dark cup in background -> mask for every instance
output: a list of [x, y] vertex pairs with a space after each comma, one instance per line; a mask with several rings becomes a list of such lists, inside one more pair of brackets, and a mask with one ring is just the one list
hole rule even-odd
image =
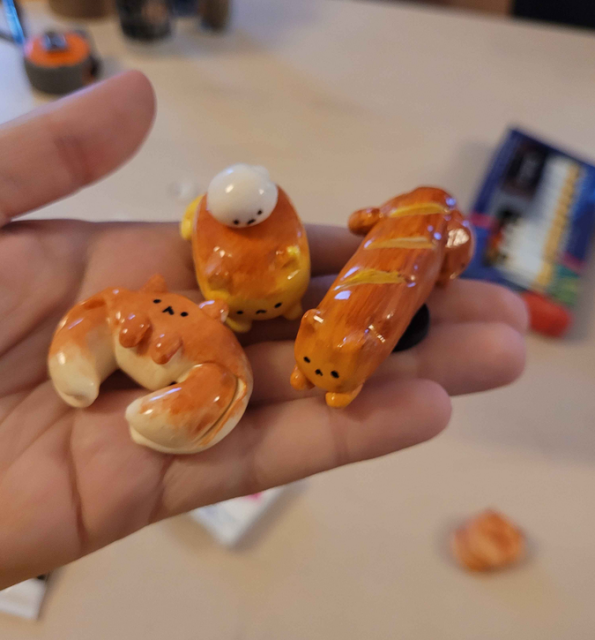
[[113, 12], [113, 0], [49, 0], [50, 8], [57, 14], [70, 18], [84, 19], [89, 18], [98, 18], [106, 16]]
[[199, 12], [199, 0], [173, 0], [173, 7], [175, 15], [183, 17], [192, 16], [197, 16]]
[[116, 0], [116, 5], [123, 33], [128, 37], [136, 40], [149, 41], [159, 40], [168, 37], [172, 31], [172, 18], [173, 12], [171, 0]]

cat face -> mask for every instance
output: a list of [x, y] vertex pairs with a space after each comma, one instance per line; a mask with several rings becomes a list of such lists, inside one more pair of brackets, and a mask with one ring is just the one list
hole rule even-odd
[[353, 330], [346, 336], [337, 331], [337, 326], [319, 310], [314, 309], [307, 312], [303, 317], [295, 344], [295, 356], [298, 367], [312, 384], [327, 391], [338, 393], [350, 391], [362, 385], [376, 367], [381, 348], [378, 338], [369, 329]]
[[107, 299], [111, 320], [120, 326], [120, 335], [124, 344], [132, 346], [136, 345], [151, 333], [167, 335], [190, 336], [195, 332], [197, 322], [202, 324], [210, 318], [221, 322], [225, 321], [228, 311], [227, 303], [220, 301], [206, 301], [198, 305], [184, 296], [167, 291], [165, 282], [161, 276], [154, 276], [139, 291], [113, 290]]
[[269, 298], [258, 299], [242, 300], [235, 298], [229, 301], [230, 309], [230, 316], [240, 320], [266, 320], [276, 318], [286, 313], [290, 305], [282, 294], [278, 294]]

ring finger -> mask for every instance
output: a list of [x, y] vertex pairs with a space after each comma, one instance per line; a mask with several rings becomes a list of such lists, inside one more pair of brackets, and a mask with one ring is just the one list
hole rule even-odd
[[[392, 355], [374, 373], [373, 378], [396, 377], [400, 379], [427, 379], [439, 383], [451, 396], [482, 391], [508, 384], [518, 377], [523, 370], [525, 359], [524, 341], [519, 332], [505, 323], [466, 323], [462, 324], [442, 324], [433, 328], [425, 341], [410, 350]], [[286, 401], [322, 393], [317, 389], [307, 392], [297, 392], [289, 385], [289, 378], [295, 363], [292, 342], [263, 343], [248, 347], [247, 352], [253, 367], [255, 384], [252, 401], [256, 403], [266, 403]]]

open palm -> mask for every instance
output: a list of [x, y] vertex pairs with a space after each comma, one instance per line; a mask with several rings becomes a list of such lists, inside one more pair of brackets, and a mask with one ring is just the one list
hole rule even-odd
[[[152, 274], [162, 273], [170, 288], [199, 300], [189, 248], [172, 224], [95, 224], [73, 221], [15, 222], [10, 219], [68, 194], [114, 170], [137, 149], [151, 125], [155, 102], [149, 82], [139, 73], [131, 72], [0, 128], [0, 284], [0, 588], [67, 563], [155, 521], [192, 508], [288, 482], [339, 465], [386, 454], [426, 440], [444, 428], [450, 416], [449, 394], [469, 393], [506, 384], [520, 375], [524, 362], [525, 307], [515, 296], [500, 287], [470, 281], [453, 283], [447, 290], [435, 292], [429, 302], [433, 323], [429, 336], [419, 347], [391, 357], [348, 410], [330, 410], [317, 392], [300, 394], [289, 385], [297, 323], [279, 322], [259, 323], [244, 341], [254, 370], [255, 389], [249, 410], [233, 433], [211, 450], [192, 456], [162, 455], [131, 442], [123, 410], [142, 391], [118, 374], [106, 382], [97, 401], [87, 410], [73, 410], [59, 399], [47, 378], [46, 357], [52, 334], [61, 316], [77, 301], [109, 286], [140, 287]], [[312, 307], [323, 295], [333, 278], [360, 241], [342, 229], [309, 227], [314, 276], [305, 303]]]

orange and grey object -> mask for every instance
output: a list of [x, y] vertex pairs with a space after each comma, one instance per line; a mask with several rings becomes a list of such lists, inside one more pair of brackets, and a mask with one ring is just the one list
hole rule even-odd
[[99, 73], [99, 59], [93, 52], [89, 36], [83, 31], [70, 30], [65, 32], [49, 31], [37, 36], [28, 38], [23, 24], [22, 9], [14, 0], [4, 0], [4, 7], [11, 34], [5, 37], [21, 48], [27, 75], [32, 86], [41, 91], [52, 94], [61, 95], [77, 90], [94, 81]]
[[28, 39], [23, 47], [25, 68], [30, 82], [34, 88], [47, 93], [61, 95], [75, 91], [93, 82], [99, 74], [99, 60], [93, 53], [91, 45], [86, 34], [74, 31], [62, 32], [49, 31], [41, 35]]

